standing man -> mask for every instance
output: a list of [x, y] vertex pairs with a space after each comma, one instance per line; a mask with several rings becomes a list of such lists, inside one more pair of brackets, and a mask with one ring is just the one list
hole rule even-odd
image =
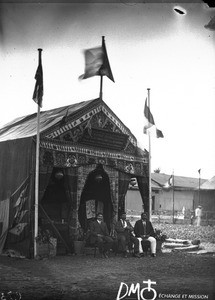
[[136, 237], [142, 239], [142, 241], [147, 240], [150, 242], [151, 255], [152, 257], [156, 257], [156, 244], [155, 233], [152, 224], [148, 219], [148, 217], [147, 213], [143, 212], [141, 215], [141, 219], [135, 222], [134, 231]]
[[109, 252], [113, 245], [113, 239], [110, 237], [106, 223], [103, 220], [103, 215], [102, 213], [98, 213], [96, 219], [96, 220], [91, 223], [90, 224], [90, 241], [92, 244], [97, 243], [98, 243], [99, 252], [106, 258], [108, 258], [108, 256]]
[[138, 239], [134, 236], [134, 229], [133, 227], [127, 219], [126, 221], [126, 214], [127, 213], [123, 212], [120, 217], [120, 220], [116, 223], [115, 228], [115, 230], [117, 234], [117, 240], [118, 242], [121, 246], [124, 257], [127, 257], [127, 245], [130, 249], [132, 246], [133, 243], [134, 245], [134, 256], [140, 258], [139, 251], [139, 243]]
[[201, 224], [201, 219], [202, 211], [202, 207], [199, 205], [195, 210], [195, 220], [196, 226], [200, 226]]

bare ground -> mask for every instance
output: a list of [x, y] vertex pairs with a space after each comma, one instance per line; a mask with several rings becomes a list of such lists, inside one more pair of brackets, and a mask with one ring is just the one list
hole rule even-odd
[[[147, 285], [142, 282], [149, 279], [157, 283], [153, 286], [157, 293], [157, 299], [207, 299], [211, 300], [215, 299], [215, 257], [214, 253], [203, 254], [201, 255], [183, 252], [171, 253], [158, 253], [157, 257], [153, 258], [149, 256], [140, 259], [135, 257], [124, 258], [119, 255], [116, 256], [112, 254], [109, 259], [105, 259], [98, 256], [94, 258], [94, 255], [66, 256], [58, 256], [50, 259], [40, 260], [34, 260], [15, 258], [0, 256], [0, 293], [9, 291], [20, 292], [23, 299], [51, 299], [55, 300], [78, 299], [102, 299], [109, 300], [116, 299], [121, 282], [125, 283], [129, 288], [132, 283], [136, 284], [140, 283], [140, 289], [145, 288]], [[125, 290], [122, 290], [117, 299], [144, 299], [133, 293], [130, 297], [125, 295]], [[154, 296], [149, 294], [143, 298], [151, 300]]]

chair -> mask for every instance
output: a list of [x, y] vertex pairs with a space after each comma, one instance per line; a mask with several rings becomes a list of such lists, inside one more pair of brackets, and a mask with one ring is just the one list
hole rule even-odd
[[86, 233], [86, 238], [85, 236], [86, 243], [84, 249], [85, 254], [87, 254], [86, 252], [88, 251], [89, 252], [93, 250], [94, 257], [96, 257], [97, 252], [98, 248], [98, 246], [97, 242], [93, 243], [90, 242], [90, 230], [88, 229]]

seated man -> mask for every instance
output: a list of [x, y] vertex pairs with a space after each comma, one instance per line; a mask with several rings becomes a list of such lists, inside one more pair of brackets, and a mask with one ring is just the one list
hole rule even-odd
[[148, 219], [148, 217], [147, 213], [143, 212], [141, 215], [141, 219], [135, 222], [134, 231], [136, 237], [141, 239], [144, 242], [146, 240], [150, 242], [151, 256], [154, 257], [156, 256], [156, 244], [155, 233], [152, 224]]
[[137, 238], [135, 237], [133, 232], [134, 230], [133, 226], [132, 226], [128, 220], [126, 220], [126, 213], [122, 213], [120, 217], [120, 220], [116, 223], [115, 228], [115, 230], [117, 234], [117, 238], [118, 242], [121, 246], [124, 257], [128, 257], [127, 256], [126, 246], [133, 244], [134, 244], [134, 256], [136, 257], [140, 257], [139, 253], [139, 242]]
[[90, 225], [90, 243], [94, 244], [95, 243], [97, 242], [98, 244], [99, 252], [106, 258], [108, 258], [108, 254], [111, 248], [112, 248], [113, 242], [112, 238], [109, 235], [108, 229], [105, 222], [103, 221], [103, 217], [102, 213], [98, 213], [95, 221], [91, 222]]

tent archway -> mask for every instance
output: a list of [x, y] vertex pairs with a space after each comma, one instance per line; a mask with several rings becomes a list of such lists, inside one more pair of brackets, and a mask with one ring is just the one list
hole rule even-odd
[[87, 178], [81, 195], [80, 204], [78, 211], [78, 217], [81, 227], [85, 230], [87, 229], [89, 220], [94, 218], [98, 212], [103, 212], [104, 220], [110, 230], [113, 213], [113, 206], [111, 196], [109, 176], [104, 170], [102, 165], [98, 164], [95, 170], [90, 172]]

